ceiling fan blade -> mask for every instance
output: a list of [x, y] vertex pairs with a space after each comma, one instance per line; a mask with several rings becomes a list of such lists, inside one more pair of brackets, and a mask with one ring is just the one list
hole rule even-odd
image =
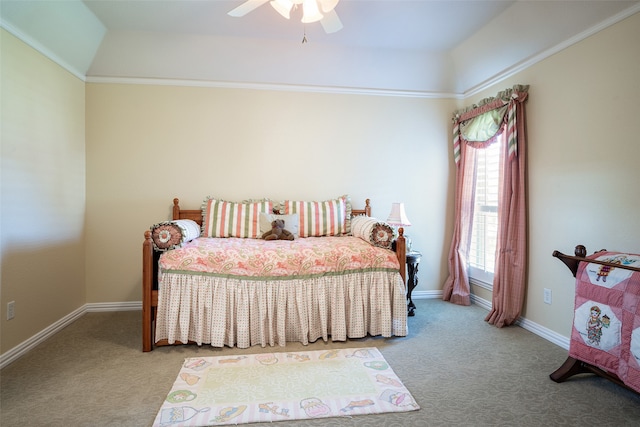
[[326, 33], [333, 33], [338, 31], [343, 28], [343, 25], [337, 14], [334, 9], [330, 11], [325, 13], [323, 18], [320, 22], [322, 26]]
[[235, 17], [241, 17], [254, 10], [264, 4], [270, 0], [248, 0], [239, 6], [232, 10], [228, 12], [228, 15]]
[[320, 5], [321, 3], [321, 8], [323, 12], [328, 12], [334, 9], [337, 4], [340, 0], [319, 0]]

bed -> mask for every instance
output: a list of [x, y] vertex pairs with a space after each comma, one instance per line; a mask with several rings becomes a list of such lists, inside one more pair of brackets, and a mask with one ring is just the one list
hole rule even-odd
[[640, 255], [602, 250], [588, 256], [586, 249], [582, 244], [575, 247], [575, 256], [566, 255], [558, 251], [554, 251], [553, 256], [558, 258], [569, 268], [576, 279], [574, 318], [570, 340], [569, 356], [560, 368], [549, 375], [554, 382], [562, 382], [577, 374], [592, 373], [608, 379], [635, 392], [640, 394]]
[[[155, 346], [189, 344], [246, 348], [252, 346], [283, 346], [288, 342], [341, 341], [368, 336], [407, 336], [406, 265], [406, 246], [402, 228], [395, 230], [372, 217], [369, 198], [363, 209], [353, 209], [347, 195], [327, 201], [294, 201], [272, 202], [268, 200], [233, 202], [207, 198], [200, 209], [181, 209], [178, 197], [173, 200], [172, 220], [156, 224], [146, 231], [143, 246], [143, 352], [151, 351]], [[288, 231], [294, 230], [295, 239], [268, 241], [260, 238], [265, 220], [285, 218]], [[197, 224], [199, 236], [185, 237], [188, 233], [184, 225]], [[260, 216], [259, 225], [256, 219], [257, 211]]]

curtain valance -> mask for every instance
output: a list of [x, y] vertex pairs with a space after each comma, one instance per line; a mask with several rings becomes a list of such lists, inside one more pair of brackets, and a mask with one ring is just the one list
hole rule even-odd
[[517, 134], [513, 122], [518, 104], [524, 102], [528, 95], [528, 85], [514, 85], [513, 88], [500, 92], [495, 97], [485, 98], [478, 103], [455, 112], [453, 116], [454, 130], [454, 158], [457, 164], [460, 158], [460, 144], [464, 143], [477, 148], [484, 148], [493, 142], [498, 135], [507, 128], [511, 129], [508, 140], [510, 154], [517, 154]]
[[505, 116], [507, 109], [507, 104], [497, 109], [493, 109], [461, 123], [460, 126], [460, 132], [464, 141], [468, 143], [473, 143], [477, 142], [482, 143], [492, 141], [498, 133], [502, 132]]

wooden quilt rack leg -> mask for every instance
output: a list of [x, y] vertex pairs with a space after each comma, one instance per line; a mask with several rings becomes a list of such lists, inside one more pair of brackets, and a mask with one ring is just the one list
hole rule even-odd
[[548, 376], [555, 382], [560, 383], [565, 381], [571, 377], [578, 374], [587, 373], [593, 374], [602, 377], [615, 383], [635, 393], [639, 393], [628, 386], [617, 376], [588, 363], [581, 361], [569, 356], [560, 368], [559, 368]]
[[561, 367], [548, 376], [555, 382], [560, 383], [566, 380], [572, 376], [582, 373], [588, 373], [592, 372], [586, 367], [585, 368], [585, 363], [573, 358], [574, 357], [568, 357]]

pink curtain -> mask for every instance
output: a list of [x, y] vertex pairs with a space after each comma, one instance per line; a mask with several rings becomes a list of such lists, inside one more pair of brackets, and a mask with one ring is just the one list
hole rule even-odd
[[498, 215], [499, 223], [496, 253], [496, 270], [494, 274], [492, 308], [485, 320], [498, 327], [508, 326], [514, 323], [520, 315], [524, 300], [526, 285], [528, 239], [527, 234], [526, 169], [525, 107], [524, 103], [528, 95], [527, 88], [516, 87], [513, 91], [507, 112], [508, 119], [506, 131], [507, 144], [501, 157], [501, 176]]
[[[528, 87], [519, 85], [481, 102], [480, 106], [474, 106], [456, 114], [454, 118], [454, 156], [457, 164], [454, 232], [449, 257], [449, 276], [445, 282], [443, 290], [443, 299], [457, 304], [470, 305], [470, 290], [467, 272], [467, 259], [473, 215], [474, 193], [474, 152], [487, 146], [502, 133], [507, 144], [502, 144], [499, 205], [498, 212], [499, 227], [498, 231], [493, 289], [492, 308], [485, 320], [499, 328], [514, 323], [521, 313], [525, 292], [527, 249], [526, 166], [525, 114], [524, 103], [528, 95]], [[504, 121], [496, 134], [484, 141], [466, 141], [460, 133], [460, 127], [463, 122], [507, 105]]]
[[467, 268], [468, 253], [471, 236], [471, 229], [474, 213], [475, 183], [474, 176], [476, 150], [467, 148], [467, 144], [463, 144], [460, 149], [458, 165], [456, 176], [455, 213], [453, 239], [450, 250], [448, 261], [450, 274], [445, 282], [443, 290], [443, 300], [462, 305], [470, 305], [470, 289]]

